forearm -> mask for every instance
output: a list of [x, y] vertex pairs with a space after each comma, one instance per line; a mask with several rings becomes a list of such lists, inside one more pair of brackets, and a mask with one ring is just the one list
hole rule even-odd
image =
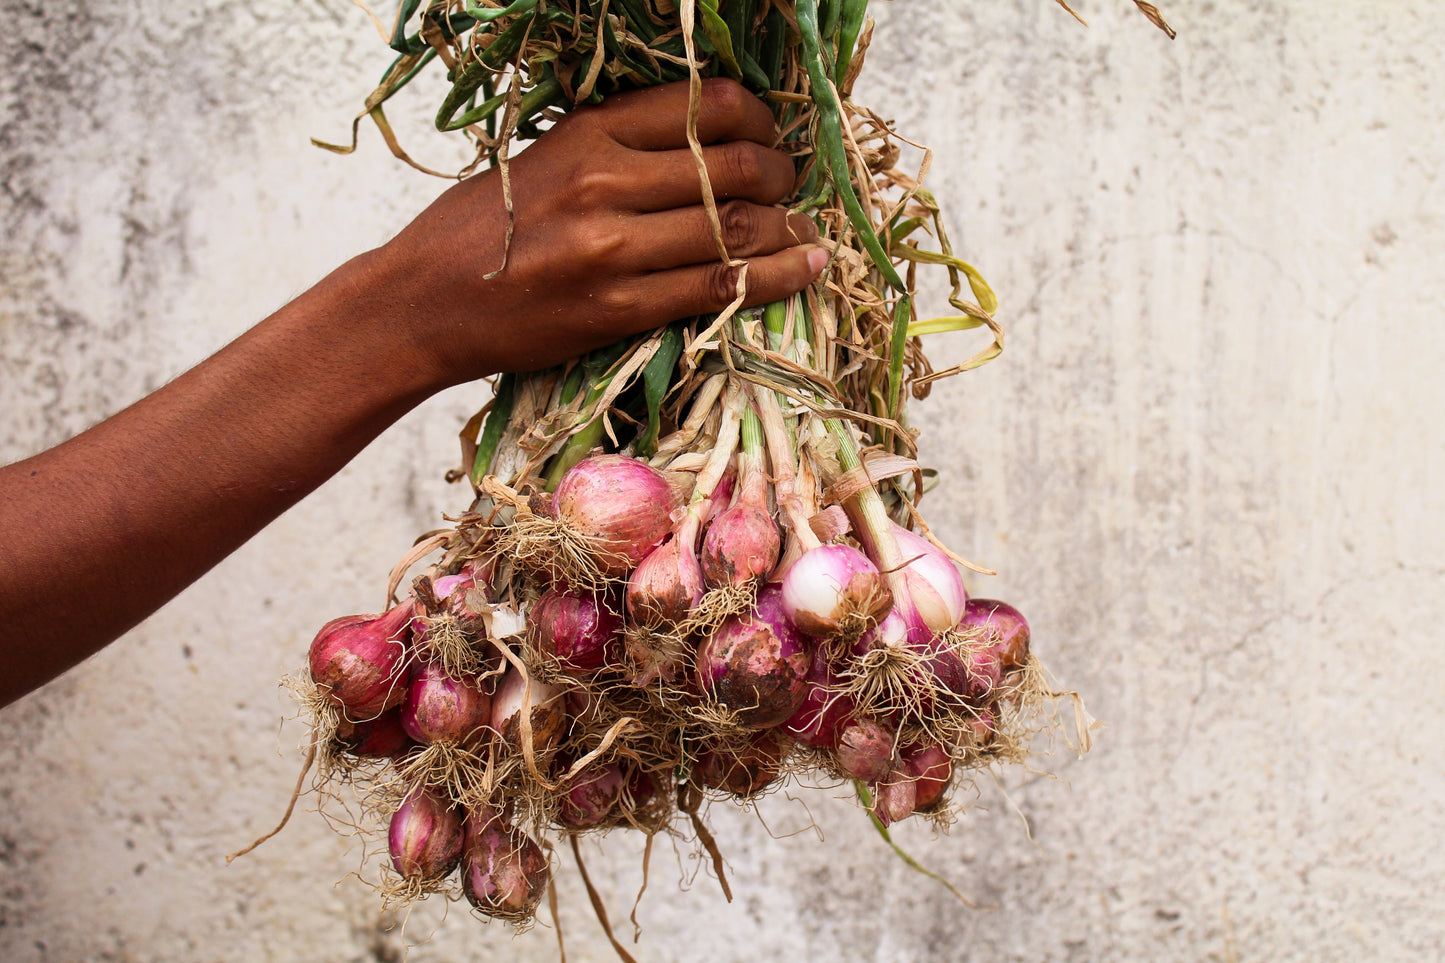
[[142, 620], [335, 472], [388, 426], [438, 386], [425, 353], [400, 338], [388, 338], [386, 283], [374, 254], [349, 263], [211, 358], [116, 416], [56, 448], [0, 470], [0, 698], [1, 706], [76, 664]]

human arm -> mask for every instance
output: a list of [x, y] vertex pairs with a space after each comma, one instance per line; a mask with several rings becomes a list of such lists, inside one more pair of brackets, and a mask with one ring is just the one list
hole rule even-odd
[[[735, 274], [718, 260], [693, 161], [685, 146], [686, 87], [674, 86], [629, 94], [569, 117], [514, 159], [510, 169], [515, 210], [513, 239], [502, 271], [507, 218], [499, 173], [488, 172], [454, 186], [387, 245], [355, 258], [200, 365], [108, 420], [57, 447], [0, 470], [0, 702], [7, 703], [80, 661], [139, 622], [334, 473], [401, 415], [441, 388], [500, 371], [540, 368], [678, 317], [720, 309], [731, 299]], [[768, 206], [792, 191], [792, 162], [771, 149], [771, 119], [760, 103], [726, 81], [706, 84], [699, 126], [714, 192], [726, 200], [722, 219], [730, 253], [749, 259], [749, 304], [776, 299], [803, 287], [818, 271], [811, 224]]]

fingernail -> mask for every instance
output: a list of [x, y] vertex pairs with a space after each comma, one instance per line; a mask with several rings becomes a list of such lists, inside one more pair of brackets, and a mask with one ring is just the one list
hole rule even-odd
[[821, 247], [815, 247], [807, 253], [807, 262], [811, 272], [816, 275], [822, 271], [829, 261], [829, 253]]

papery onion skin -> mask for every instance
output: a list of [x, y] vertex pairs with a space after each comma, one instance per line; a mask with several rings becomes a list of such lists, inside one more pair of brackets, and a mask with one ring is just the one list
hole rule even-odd
[[466, 817], [461, 865], [463, 892], [470, 903], [485, 915], [514, 920], [530, 918], [545, 892], [550, 878], [550, 870], [545, 854], [532, 838], [509, 825], [494, 808], [487, 807]]
[[831, 636], [843, 630], [849, 623], [883, 618], [893, 601], [885, 579], [876, 566], [861, 552], [847, 545], [835, 544], [818, 546], [803, 553], [788, 569], [782, 584], [783, 607], [789, 619], [803, 632], [820, 637]]
[[991, 599], [975, 599], [969, 601], [959, 625], [960, 631], [984, 631], [1000, 666], [1006, 671], [1023, 666], [1028, 661], [1030, 650], [1030, 630], [1026, 619], [1016, 608], [1004, 602]]
[[812, 662], [812, 641], [791, 624], [783, 613], [780, 590], [770, 586], [759, 593], [753, 614], [727, 619], [701, 646], [696, 659], [699, 687], [711, 700], [734, 711], [740, 724], [756, 728], [767, 728], [784, 722], [800, 707], [807, 694], [807, 678]]
[[312, 680], [330, 701], [342, 707], [353, 721], [372, 718], [403, 701], [406, 691], [404, 667], [408, 645], [409, 623], [413, 610], [409, 603], [404, 603], [379, 616], [347, 616], [329, 621], [317, 634], [310, 647], [309, 666]]
[[673, 529], [672, 513], [681, 506], [677, 491], [667, 477], [644, 462], [621, 455], [596, 455], [582, 460], [565, 474], [552, 497], [552, 513], [592, 545], [598, 566], [605, 576], [617, 578], [625, 576]]
[[900, 753], [902, 767], [915, 785], [915, 811], [928, 812], [935, 808], [944, 796], [952, 776], [952, 762], [948, 755], [939, 745], [909, 747]]
[[677, 625], [683, 623], [699, 604], [706, 589], [700, 564], [688, 538], [680, 531], [647, 554], [629, 577], [626, 593], [626, 605], [630, 621], [639, 625]]
[[529, 634], [534, 647], [542, 656], [555, 660], [563, 671], [576, 675], [588, 675], [608, 664], [618, 662], [621, 653], [620, 632], [623, 622], [602, 596], [559, 589], [554, 589], [541, 597], [533, 606], [528, 617]]
[[908, 817], [916, 810], [916, 784], [904, 774], [891, 774], [886, 780], [876, 785], [874, 789], [873, 813], [885, 827]]
[[565, 690], [532, 678], [526, 678], [513, 667], [501, 679], [492, 700], [492, 728], [508, 746], [520, 747], [522, 739], [521, 710], [525, 699], [530, 702], [530, 720], [532, 747], [534, 751], [545, 751], [554, 748], [566, 731], [567, 721]]
[[871, 783], [883, 780], [895, 766], [894, 745], [897, 733], [872, 720], [862, 719], [845, 726], [839, 733], [835, 753], [840, 769], [852, 778]]
[[744, 798], [754, 795], [775, 781], [781, 772], [782, 748], [770, 732], [762, 732], [741, 748], [720, 748], [703, 752], [694, 764], [689, 777], [691, 781], [703, 787], [725, 791]]
[[411, 881], [433, 882], [445, 878], [457, 865], [461, 857], [463, 842], [463, 820], [460, 811], [438, 793], [429, 789], [417, 788], [409, 792], [391, 818], [388, 834], [388, 846], [394, 868], [405, 879]]
[[401, 713], [401, 723], [409, 736], [419, 742], [427, 744], [462, 744], [482, 738], [491, 719], [492, 697], [485, 684], [476, 678], [456, 679], [447, 675], [440, 665], [426, 662], [413, 670]]

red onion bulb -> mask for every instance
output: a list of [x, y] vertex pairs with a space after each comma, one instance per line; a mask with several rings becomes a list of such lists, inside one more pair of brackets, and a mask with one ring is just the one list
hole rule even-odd
[[330, 701], [342, 707], [352, 719], [370, 718], [401, 702], [405, 695], [403, 667], [407, 650], [408, 625], [413, 611], [411, 603], [404, 603], [379, 616], [349, 616], [336, 619], [324, 625], [310, 645], [309, 662], [312, 680]]
[[696, 661], [700, 689], [717, 703], [733, 710], [741, 724], [762, 729], [780, 724], [795, 713], [807, 696], [807, 678], [811, 664], [810, 641], [784, 615], [780, 589], [770, 586], [760, 591], [752, 615], [727, 619], [700, 647]]
[[620, 658], [619, 632], [623, 621], [601, 597], [558, 589], [543, 595], [532, 607], [527, 621], [533, 645], [543, 656], [556, 660], [562, 670], [575, 675], [588, 674]]
[[552, 507], [554, 515], [591, 544], [602, 572], [609, 577], [626, 576], [673, 529], [672, 513], [681, 506], [678, 493], [665, 476], [644, 462], [620, 455], [599, 455], [582, 460], [565, 474], [554, 493]]
[[418, 742], [430, 744], [461, 744], [484, 735], [491, 718], [492, 696], [475, 677], [464, 680], [449, 677], [437, 663], [427, 663], [414, 668], [401, 715], [401, 722], [407, 733]]
[[741, 797], [749, 797], [775, 781], [780, 774], [782, 753], [781, 747], [771, 733], [761, 732], [742, 748], [720, 748], [703, 752], [692, 766], [690, 780], [703, 787], [722, 790]]
[[408, 881], [434, 882], [445, 877], [455, 868], [461, 856], [463, 842], [462, 815], [449, 801], [431, 789], [417, 788], [408, 793], [391, 818], [388, 836], [389, 851], [396, 871]]
[[907, 588], [908, 599], [925, 625], [935, 634], [953, 627], [963, 617], [968, 597], [961, 577], [952, 560], [936, 546], [926, 539], [895, 524], [893, 532], [900, 555], [907, 563], [901, 571]]
[[471, 904], [485, 915], [512, 920], [529, 919], [545, 892], [550, 878], [550, 871], [545, 854], [532, 838], [509, 825], [494, 808], [487, 808], [468, 814], [465, 821], [461, 871], [464, 893]]

